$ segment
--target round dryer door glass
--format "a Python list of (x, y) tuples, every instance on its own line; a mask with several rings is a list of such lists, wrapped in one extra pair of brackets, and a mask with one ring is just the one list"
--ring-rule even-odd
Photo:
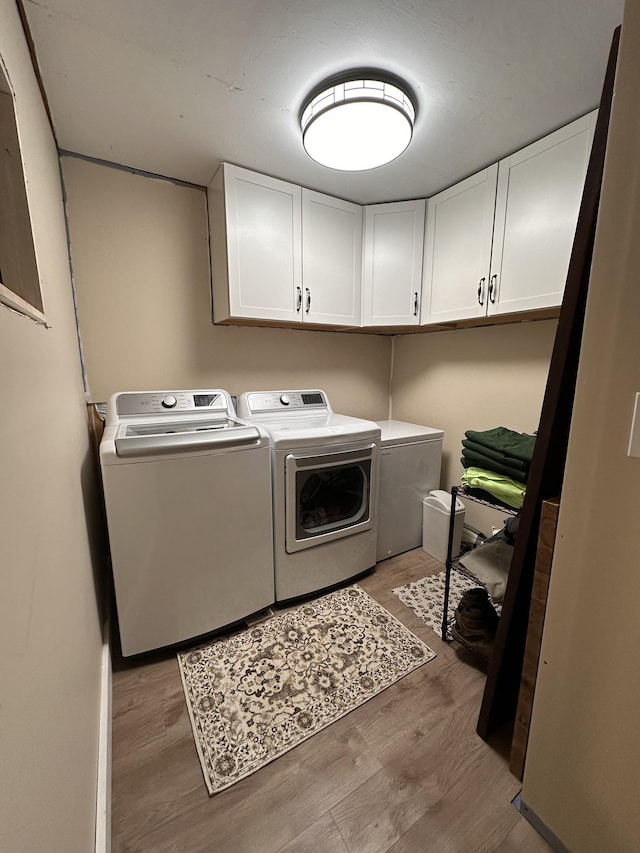
[(336, 467), (301, 470), (296, 471), (296, 506), (297, 510), (296, 529), (297, 538), (302, 539), (347, 527), (359, 522), (368, 516), (369, 506), (369, 485), (371, 461), (365, 460)]

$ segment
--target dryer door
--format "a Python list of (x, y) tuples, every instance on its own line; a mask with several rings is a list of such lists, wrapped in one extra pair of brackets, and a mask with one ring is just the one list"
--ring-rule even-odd
[(372, 525), (374, 472), (376, 444), (369, 444), (356, 450), (309, 455), (290, 453), (285, 460), (286, 502), (286, 551), (290, 553), (370, 529)]

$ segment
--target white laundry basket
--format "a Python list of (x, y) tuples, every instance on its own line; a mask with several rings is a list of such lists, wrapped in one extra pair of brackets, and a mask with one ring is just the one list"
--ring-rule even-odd
[[(445, 490), (433, 490), (423, 499), (423, 535), (422, 546), (423, 550), (442, 563), (446, 562), (449, 531), (450, 513), (452, 498), (451, 493)], [(461, 546), (461, 541), (464, 524), (465, 510), (464, 504), (456, 498), (455, 514), (452, 549), (452, 556), (458, 556)]]

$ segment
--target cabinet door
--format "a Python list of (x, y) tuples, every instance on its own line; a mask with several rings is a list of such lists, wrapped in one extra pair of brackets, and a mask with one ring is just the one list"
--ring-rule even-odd
[(303, 189), (302, 194), (302, 225), (303, 321), (343, 326), (359, 326), (362, 271), (362, 207), (340, 199)]
[(220, 223), (220, 205), (215, 203), (215, 186), (211, 188), (210, 211), (212, 218), (212, 253), (214, 280), (214, 320), (216, 316), (216, 298), (222, 285), (224, 260), (219, 254), (226, 247), (226, 266), (228, 294), (228, 316), (233, 317), (299, 322), (301, 317), (302, 287), (301, 244), (301, 187), (225, 163), (222, 167), (225, 237), (221, 240)]
[(363, 326), (417, 325), (419, 321), (419, 304), (421, 289), (425, 209), (425, 200), (412, 201), (365, 206), (363, 297)]
[(427, 207), (427, 215), (421, 324), (429, 324), (486, 315), (496, 188), (498, 168), (495, 164), (429, 199)]
[(593, 135), (596, 111), (576, 121), (503, 160), (499, 165), (489, 298), (489, 314), (498, 314), (557, 306), (561, 304)]

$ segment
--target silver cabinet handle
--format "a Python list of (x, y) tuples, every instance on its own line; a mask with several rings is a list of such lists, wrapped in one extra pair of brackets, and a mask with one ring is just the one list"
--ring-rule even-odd
[(311, 296), (310, 289), (306, 287), (305, 291), (306, 295), (306, 306), (305, 310), (307, 314), (309, 313), (311, 305)]
[(302, 304), (302, 289), (299, 285), (296, 288), (296, 313), (300, 312)]
[(482, 277), (479, 282), (477, 294), (477, 298), (480, 305), (484, 305), (484, 289), (486, 278)]
[(492, 304), (495, 304), (497, 293), (497, 274), (493, 274), (490, 279), (489, 290), (489, 299)]
[(418, 292), (414, 292), (414, 306), (413, 315), (416, 316), (418, 315)]

